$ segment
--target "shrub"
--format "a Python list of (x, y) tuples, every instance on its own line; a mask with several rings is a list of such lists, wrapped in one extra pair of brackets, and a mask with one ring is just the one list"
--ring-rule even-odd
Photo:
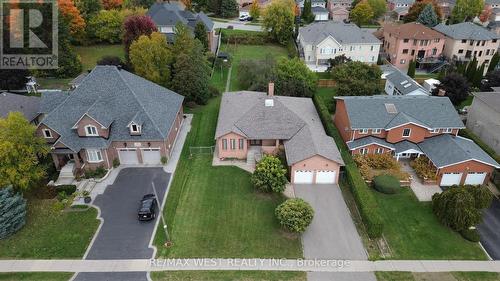
[(106, 175), (107, 171), (103, 166), (99, 166), (94, 170), (90, 169), (86, 171), (85, 172), (85, 178), (89, 179), (90, 178), (100, 179)]
[(473, 196), (475, 204), (474, 204), (477, 209), (482, 209), (489, 208), (491, 205), (493, 198), (493, 194), (489, 191), (487, 187), (483, 186), (479, 186), (465, 185), (464, 188)]
[(259, 190), (265, 192), (273, 192), (280, 193), (284, 191), (287, 182), (286, 175), (286, 170), (283, 166), (279, 158), (269, 155), (265, 155), (262, 159), (256, 166), (254, 173), (252, 175), (251, 180), (255, 187)]
[(435, 167), (431, 163), (429, 159), (425, 156), (421, 156), (410, 162), (410, 166), (414, 169), (417, 175), (421, 178), (425, 179), (436, 180), (436, 175), (437, 171)]
[(479, 242), (480, 240), (480, 236), (477, 230), (475, 229), (467, 229), (460, 231), (461, 236), (465, 239), (472, 242)]
[(433, 210), (440, 222), (456, 231), (460, 231), (468, 229), (471, 226), (477, 225), (482, 219), (480, 211), (475, 206), (475, 201), (473, 196), (466, 188), (460, 187), (455, 187), (447, 190), (440, 194), (434, 194), (432, 198), (432, 206)]
[(76, 185), (58, 185), (60, 186), (56, 186), (56, 192), (59, 193), (63, 192), (66, 196), (68, 196), (72, 194), (76, 191)]
[(60, 191), (57, 195), (57, 200), (62, 202), (63, 200), (67, 199), (68, 195), (63, 191)]
[(373, 180), (373, 184), (375, 189), (380, 192), (386, 194), (393, 194), (398, 193), (401, 187), (400, 183), (398, 179), (392, 176), (388, 175), (379, 175), (381, 176), (376, 176)]
[(6, 238), (10, 236), (19, 230), (23, 227), (26, 221), (26, 201), (20, 193), (15, 193), (12, 187), (8, 187), (4, 188), (0, 188), (0, 239)]
[(210, 97), (216, 97), (220, 95), (220, 92), (218, 88), (212, 85), (209, 85), (208, 90)]
[(310, 205), (310, 204), (303, 200), (298, 198), (289, 199), (284, 202), (277, 207), (275, 211), (276, 216), (281, 225), (286, 229), (291, 232), (303, 232), (309, 226), (312, 221), (314, 215), (314, 211)]
[(167, 157), (163, 156), (162, 156), (160, 160), (163, 166), (164, 165), (168, 162), (168, 161)]
[(113, 168), (116, 168), (120, 166), (120, 162), (118, 158), (114, 158), (116, 159), (113, 159), (113, 164), (112, 162)]

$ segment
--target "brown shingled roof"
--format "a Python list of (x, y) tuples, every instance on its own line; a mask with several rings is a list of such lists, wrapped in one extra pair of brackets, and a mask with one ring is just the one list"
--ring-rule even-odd
[(390, 24), (384, 25), (384, 34), (390, 33), (391, 35), (397, 38), (402, 38), (424, 40), (429, 39), (442, 38), (444, 39), (444, 35), (438, 32), (419, 23), (411, 22), (413, 23), (408, 23), (400, 25), (396, 24)]

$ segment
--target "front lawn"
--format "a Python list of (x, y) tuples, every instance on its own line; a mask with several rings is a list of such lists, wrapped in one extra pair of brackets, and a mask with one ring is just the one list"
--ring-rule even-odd
[(0, 281), (56, 281), (65, 281), (69, 280), (75, 273), (59, 272), (18, 272), (14, 273), (0, 273)]
[(306, 281), (306, 273), (302, 272), (256, 271), (174, 271), (172, 272), (153, 272), (151, 273), (153, 281), (228, 281), (239, 280), (250, 281)]
[(0, 259), (26, 259), (30, 258), (37, 259), (47, 259), (80, 258), (82, 257), (100, 222), (96, 218), (97, 214), (97, 210), (93, 208), (85, 211), (63, 212), (55, 211), (53, 207), (55, 200), (50, 200), (28, 199), (28, 206), (27, 223), (19, 232), (8, 238), (0, 241)]
[(427, 203), (419, 202), (411, 190), (407, 188), (403, 188), (399, 194), (387, 195), (374, 191), (384, 222), (384, 235), (392, 252), (392, 259), (438, 259), (485, 260), (486, 256), (477, 243), (473, 243), (465, 240), (459, 234), (440, 224), (432, 211), (431, 203)]
[(74, 46), (75, 50), (80, 57), (83, 65), (83, 71), (92, 70), (96, 65), (98, 60), (105, 56), (117, 56), (123, 59), (125, 58), (125, 52), (123, 44), (112, 45), (108, 45), (103, 44), (103, 45), (78, 46)]

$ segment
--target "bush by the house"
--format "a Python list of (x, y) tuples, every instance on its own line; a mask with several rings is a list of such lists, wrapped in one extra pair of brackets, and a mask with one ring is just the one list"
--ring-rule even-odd
[(480, 240), (480, 236), (477, 230), (475, 229), (468, 229), (460, 231), (461, 236), (465, 239), (472, 242), (479, 242)]
[(474, 226), (481, 222), (482, 218), (480, 210), (475, 207), (475, 200), (473, 195), (466, 188), (460, 187), (453, 187), (440, 194), (434, 194), (432, 198), (432, 204), (433, 210), (439, 220), (442, 224), (451, 228), (456, 231), (460, 231), (468, 229), (469, 227)]
[(291, 232), (303, 232), (310, 224), (314, 216), (314, 211), (309, 203), (299, 198), (294, 198), (287, 200), (278, 206), (275, 211), (276, 216), (281, 225), (287, 230)]
[(392, 176), (388, 175), (378, 175), (380, 176), (376, 176), (373, 180), (373, 185), (376, 190), (382, 193), (387, 194), (394, 194), (399, 192), (401, 188), (401, 187), (400, 183), (398, 179)]
[(273, 192), (280, 193), (284, 191), (287, 182), (286, 175), (286, 170), (283, 166), (279, 158), (271, 155), (265, 155), (261, 161), (257, 163), (254, 173), (252, 175), (251, 180), (254, 186), (259, 190), (265, 192)]
[(167, 157), (163, 156), (162, 156), (160, 160), (161, 164), (164, 165), (166, 164), (168, 160)]
[(414, 169), (418, 177), (422, 178), (423, 179), (435, 180), (436, 178), (437, 169), (434, 166), (426, 156), (421, 156), (410, 162), (410, 166)]
[(85, 178), (89, 179), (90, 178), (100, 179), (106, 175), (107, 171), (103, 166), (100, 166), (93, 170), (91, 169), (85, 171)]
[(474, 197), (475, 207), (478, 209), (482, 209), (489, 208), (491, 205), (493, 199), (493, 195), (486, 186), (479, 186), (465, 185), (464, 188)]
[(0, 188), (0, 239), (6, 238), (13, 234), (23, 227), (26, 221), (26, 201), (20, 193), (15, 193), (12, 187), (10, 186), (5, 188)]
[(76, 185), (58, 185), (60, 186), (56, 186), (56, 192), (58, 193), (62, 192), (66, 195), (68, 196), (72, 194), (76, 191)]
[(114, 158), (116, 159), (113, 159), (112, 166), (113, 164), (113, 168), (115, 168), (119, 167), (120, 163), (119, 159), (118, 158)]
[(57, 196), (57, 200), (60, 201), (62, 201), (68, 198), (68, 195), (63, 191), (59, 191), (61, 192), (58, 192)]
[(405, 172), (401, 171), (401, 168), (398, 162), (391, 154), (387, 153), (383, 153), (381, 154), (370, 154), (366, 155), (356, 154), (353, 158), (359, 169), (362, 175), (365, 180), (371, 180), (375, 177), (379, 175), (384, 175), (386, 174), (391, 175), (400, 180), (408, 180), (409, 174)]

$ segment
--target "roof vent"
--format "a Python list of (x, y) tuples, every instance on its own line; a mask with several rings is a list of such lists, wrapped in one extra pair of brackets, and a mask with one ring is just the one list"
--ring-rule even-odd
[(265, 99), (265, 106), (268, 107), (273, 107), (274, 105), (274, 100), (272, 99)]
[(396, 114), (397, 112), (397, 110), (394, 104), (390, 103), (391, 104), (384, 104), (387, 112), (390, 114)]
[(411, 86), (411, 84), (409, 83), (405, 85), (402, 87), (407, 88)]
[(409, 80), (405, 80), (399, 83), (402, 85), (403, 85), (409, 82), (407, 81)]

